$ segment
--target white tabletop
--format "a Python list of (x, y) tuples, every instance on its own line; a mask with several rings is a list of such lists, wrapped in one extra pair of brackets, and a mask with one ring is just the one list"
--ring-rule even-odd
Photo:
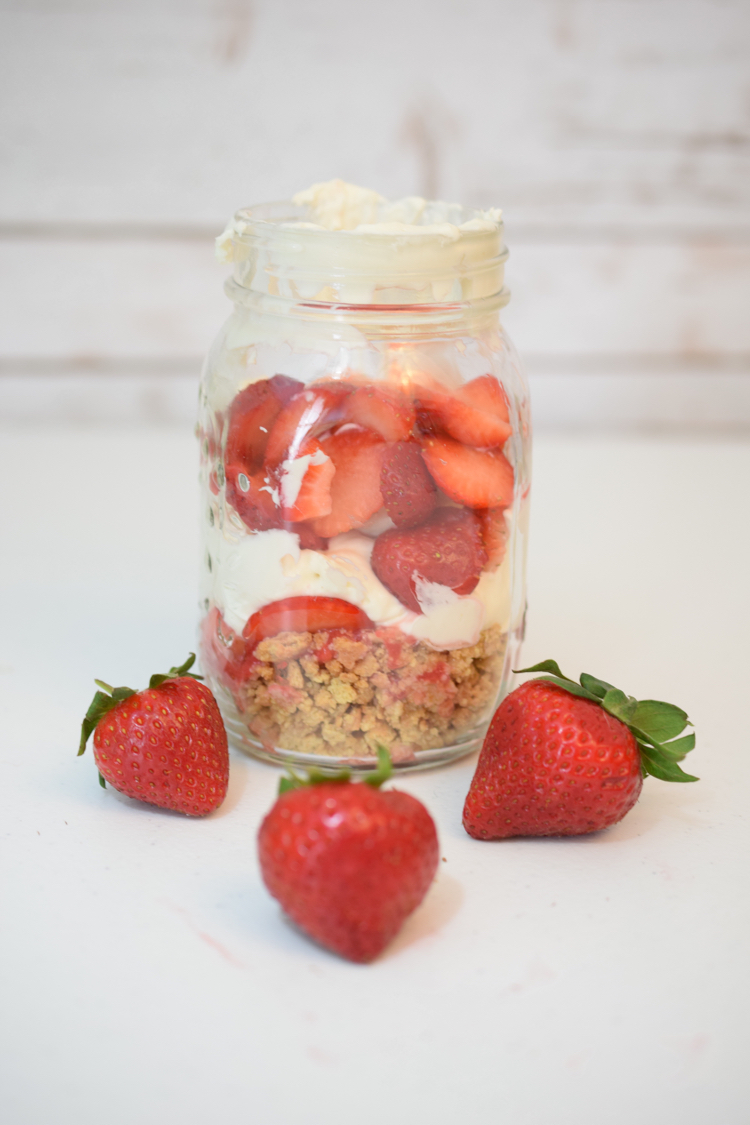
[(444, 859), (431, 894), (386, 953), (370, 967), (348, 964), (314, 946), (286, 923), (260, 881), (254, 847), (258, 822), (273, 800), (279, 775), (273, 768), (233, 754), (229, 797), (219, 812), (202, 822), (147, 808), (99, 787), (92, 755), (76, 760), (79, 723), (99, 678), (138, 687), (194, 649), (197, 555), (194, 441), (173, 430), (37, 430), (0, 434), (2, 558), (2, 689), (3, 977), (0, 1118), (9, 1125), (137, 1125), (234, 1121), (263, 1125), (450, 1125), (463, 1121), (537, 1125), (744, 1125), (750, 1119), (748, 923), (748, 684), (750, 445), (694, 440), (543, 437), (536, 444), (526, 661), (555, 657), (569, 676), (588, 670), (640, 697), (662, 698), (687, 708), (699, 738), (689, 767), (702, 781), (682, 787), (648, 779), (638, 806), (618, 827), (588, 838), (484, 843), (471, 840), (461, 828), (461, 811), (475, 759), (396, 781), (426, 803), (437, 821)]

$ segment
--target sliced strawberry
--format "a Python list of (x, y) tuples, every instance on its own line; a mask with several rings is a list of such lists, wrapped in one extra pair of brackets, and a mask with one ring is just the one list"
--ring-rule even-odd
[(447, 434), (467, 445), (482, 448), (492, 448), (503, 444), (513, 431), (509, 423), (494, 413), (478, 408), (462, 398), (466, 388), (462, 388), (453, 395), (433, 390), (421, 392), (418, 401), (418, 420), (422, 434)]
[(437, 497), (435, 485), (426, 468), (418, 444), (410, 441), (399, 441), (387, 446), (383, 459), (380, 481), (380, 488), (386, 512), (397, 527), (412, 527), (422, 522), (435, 508)]
[(236, 510), (247, 527), (252, 530), (260, 531), (280, 527), (282, 522), (282, 514), (274, 499), (278, 492), (275, 481), (268, 472), (261, 470), (253, 474), (248, 474), (242, 464), (228, 464), (225, 471), (227, 499)]
[(267, 604), (250, 617), (242, 633), (249, 650), (253, 650), (262, 639), (275, 636), (282, 632), (317, 632), (328, 629), (344, 629), (353, 630), (373, 627), (369, 617), (358, 607), (342, 599), (316, 596), (295, 596)]
[(364, 386), (358, 389), (348, 398), (346, 405), (346, 415), (349, 420), (377, 433), (387, 441), (394, 442), (404, 440), (410, 437), (415, 420), (415, 411), (413, 406), (404, 395), (397, 390), (389, 387)]
[(512, 467), (500, 451), (482, 451), (468, 447), (448, 438), (433, 437), (425, 440), (422, 449), (423, 458), (431, 475), (437, 484), (450, 499), (474, 508), (508, 507), (513, 501), (514, 475)]
[(332, 511), (331, 484), (336, 470), (333, 462), (315, 439), (308, 438), (303, 445), (298, 456), (292, 460), (284, 460), (277, 470), (282, 516), (285, 520), (293, 522), (302, 521), (328, 515)]
[(343, 406), (352, 389), (347, 385), (328, 384), (310, 387), (296, 394), (280, 412), (270, 433), (265, 454), (266, 464), (274, 468), (284, 460), (295, 460), (307, 438), (316, 436), (345, 418)]
[(474, 379), (460, 388), (457, 392), (457, 396), (465, 402), (483, 412), (494, 415), (506, 423), (510, 423), (509, 408), (507, 397), (502, 386), (494, 376), (488, 374)]
[(480, 521), (483, 542), (488, 558), (487, 566), (494, 569), (502, 563), (506, 553), (508, 532), (504, 508), (490, 508), (475, 512)]
[(419, 579), (448, 587), (461, 595), (471, 593), (488, 559), (482, 543), (479, 519), (472, 512), (445, 507), (437, 511), (418, 527), (409, 529), (395, 529), (384, 533), (376, 540), (371, 559), (372, 569), (381, 582), (392, 592), (405, 607), (417, 613), (422, 612), (417, 596)]
[(326, 538), (331, 537), (361, 526), (377, 511), (382, 507), (383, 502), (380, 489), (380, 481), (382, 461), (386, 446), (379, 436), (369, 431), (357, 429), (343, 429), (328, 437), (322, 438), (320, 443), (325, 453), (331, 458), (336, 470), (331, 485), (332, 508), (330, 514), (314, 520), (311, 525), (316, 533)]
[(256, 663), (243, 637), (233, 632), (226, 623), (217, 607), (213, 607), (201, 624), (202, 653), (201, 658), (205, 669), (236, 687), (249, 680)]
[(289, 530), (298, 535), (301, 549), (307, 549), (319, 551), (325, 551), (327, 547), (327, 541), (323, 538), (315, 533), (311, 526), (305, 523), (296, 523), (289, 526)]
[(229, 411), (229, 424), (225, 456), (225, 462), (241, 465), (246, 473), (255, 473), (262, 465), (270, 431), (276, 418), (281, 411), (281, 403), (273, 392), (270, 380), (261, 380), (246, 387), (234, 398)]
[(276, 374), (269, 381), (270, 388), (274, 395), (282, 406), (286, 406), (290, 400), (304, 389), (304, 384), (300, 381), (288, 376), (281, 374)]

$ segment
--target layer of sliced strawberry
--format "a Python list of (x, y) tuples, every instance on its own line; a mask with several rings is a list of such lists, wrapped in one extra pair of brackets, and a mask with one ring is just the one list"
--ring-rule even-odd
[(316, 440), (309, 437), (303, 444), (296, 458), (284, 460), (277, 469), (275, 476), (278, 481), (280, 502), (283, 519), (293, 522), (303, 521), (327, 515), (332, 511), (331, 485), (336, 470), (333, 462)]
[(309, 596), (294, 596), (265, 605), (250, 617), (242, 633), (249, 651), (253, 650), (261, 640), (285, 632), (318, 632), (330, 629), (342, 629), (353, 630), (373, 627), (371, 620), (361, 609), (342, 599), (329, 597)]
[(282, 407), (286, 406), (290, 400), (304, 389), (304, 384), (300, 381), (289, 376), (278, 374), (272, 377), (269, 381), (270, 388)]
[(274, 499), (278, 492), (275, 482), (268, 472), (262, 469), (254, 474), (247, 473), (243, 464), (227, 464), (225, 471), (227, 500), (236, 510), (247, 527), (252, 530), (261, 531), (281, 526), (282, 514)]
[(363, 525), (383, 504), (380, 486), (381, 468), (386, 445), (379, 436), (367, 430), (344, 428), (329, 436), (320, 439), (320, 445), (333, 463), (336, 470), (331, 483), (331, 497), (332, 507), (329, 514), (312, 521), (313, 530), (326, 539)]
[(457, 396), (465, 402), (486, 414), (490, 414), (509, 424), (510, 420), (508, 401), (504, 389), (495, 377), (489, 374), (475, 378), (457, 390)]
[(422, 433), (430, 435), (444, 433), (467, 445), (480, 448), (492, 448), (500, 446), (507, 440), (512, 431), (510, 424), (495, 413), (473, 405), (462, 396), (466, 388), (462, 388), (452, 395), (434, 390), (420, 392), (418, 399), (418, 419)]
[(229, 413), (229, 423), (225, 456), (226, 463), (241, 465), (246, 473), (254, 473), (262, 466), (269, 433), (283, 406), (273, 391), (269, 379), (250, 384), (239, 392), (232, 402)]
[(436, 487), (426, 468), (418, 445), (411, 441), (399, 441), (388, 445), (383, 457), (380, 481), (380, 488), (384, 506), (388, 515), (397, 527), (411, 527), (421, 523), (435, 509), (437, 498)]
[(348, 420), (377, 433), (388, 442), (403, 441), (410, 437), (415, 421), (415, 409), (404, 394), (394, 388), (377, 386), (366, 386), (356, 389), (346, 402), (346, 416)]
[(376, 540), (371, 557), (372, 569), (381, 582), (392, 592), (405, 607), (417, 613), (423, 612), (418, 597), (421, 582), (430, 582), (445, 586), (462, 595), (468, 594), (474, 589), (487, 562), (487, 555), (482, 542), (480, 522), (473, 512), (451, 508), (441, 508), (419, 526), (409, 529), (395, 529), (384, 533)]
[(433, 479), (448, 497), (471, 508), (509, 507), (513, 501), (514, 473), (511, 465), (502, 453), (492, 450), (481, 451), (459, 443), (449, 438), (433, 437), (424, 440), (422, 450), (424, 461)]
[(275, 469), (283, 460), (294, 460), (299, 454), (306, 440), (319, 435), (345, 418), (344, 404), (351, 392), (351, 386), (344, 384), (312, 385), (296, 394), (280, 412), (269, 435), (265, 453), (266, 464)]
[(325, 551), (328, 545), (326, 539), (320, 536), (307, 523), (297, 523), (284, 525), (286, 528), (299, 537), (300, 548), (321, 551)]
[(475, 512), (480, 521), (482, 538), (488, 558), (487, 568), (495, 568), (501, 564), (506, 554), (508, 532), (504, 508), (489, 508)]

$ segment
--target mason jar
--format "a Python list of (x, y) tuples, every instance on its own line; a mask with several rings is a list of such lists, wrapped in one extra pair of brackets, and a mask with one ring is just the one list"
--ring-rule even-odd
[(499, 320), (509, 295), (504, 283), (505, 250), (501, 214), (411, 198), (390, 203), (374, 193), (336, 181), (301, 192), (294, 200), (240, 209), (218, 242), (219, 255), (235, 267), (225, 289), (235, 306), (206, 360), (200, 394), (202, 533), (200, 655), (205, 676), (219, 703), (232, 744), (258, 758), (300, 766), (374, 768), (379, 745), (387, 748), (397, 769), (419, 768), (444, 763), (477, 749), (499, 699), (509, 690), (523, 634), (530, 463), (530, 420), (527, 388), (516, 353)]

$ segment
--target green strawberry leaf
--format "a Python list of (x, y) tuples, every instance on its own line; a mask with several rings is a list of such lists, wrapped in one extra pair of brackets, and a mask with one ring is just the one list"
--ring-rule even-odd
[(700, 779), (683, 771), (676, 761), (671, 760), (657, 749), (637, 740), (641, 756), (642, 763), (646, 772), (664, 781), (677, 782), (692, 782)]
[(686, 725), (690, 725), (686, 712), (673, 705), (653, 700), (639, 701), (631, 720), (633, 724), (645, 732), (649, 737), (658, 741), (664, 741), (675, 737), (683, 731)]
[(576, 683), (572, 681), (552, 675), (542, 675), (538, 679), (553, 683), (570, 693), (577, 696), (591, 701), (597, 703), (601, 702), (598, 697)]
[(674, 705), (654, 700), (638, 701), (610, 684), (587, 673), (581, 673), (580, 686), (562, 673), (558, 664), (552, 660), (546, 660), (530, 667), (513, 671), (518, 673), (543, 672), (539, 679), (555, 684), (575, 696), (586, 699), (598, 705), (629, 728), (638, 745), (643, 776), (651, 775), (665, 781), (682, 782), (698, 781), (697, 777), (683, 771), (678, 764), (695, 746), (695, 733), (680, 736), (686, 727), (692, 725), (685, 711)]
[(580, 677), (580, 684), (587, 690), (602, 700), (609, 690), (613, 690), (614, 686), (587, 673), (582, 673)]
[(660, 744), (664, 753), (677, 761), (683, 760), (687, 753), (693, 750), (695, 746), (696, 737), (694, 732), (682, 738), (676, 739)]
[[(279, 796), (288, 791), (325, 783), (346, 783), (352, 780), (351, 770), (344, 769), (336, 772), (327, 772), (314, 768), (310, 769), (306, 776), (299, 776), (288, 766), (288, 775), (280, 778), (278, 792)], [(363, 782), (376, 788), (380, 787), (392, 774), (392, 761), (389, 753), (386, 748), (379, 744), (376, 749), (378, 761), (378, 768), (363, 778)]]
[(167, 674), (155, 674), (151, 676), (149, 683), (149, 689), (157, 687), (166, 681), (170, 679), (187, 676), (199, 680), (203, 680), (203, 677), (192, 673), (188, 671), (193, 665), (196, 658), (194, 653), (190, 653), (186, 661), (180, 667), (172, 667)]
[(533, 666), (523, 669), (515, 669), (512, 671), (516, 674), (535, 672), (547, 672), (563, 680), (573, 683), (575, 681), (570, 681), (564, 675), (560, 669), (558, 664), (553, 660), (545, 660)]
[(630, 724), (637, 705), (637, 701), (631, 697), (626, 696), (624, 692), (615, 688), (610, 688), (601, 701), (601, 705), (606, 711), (625, 724)]

